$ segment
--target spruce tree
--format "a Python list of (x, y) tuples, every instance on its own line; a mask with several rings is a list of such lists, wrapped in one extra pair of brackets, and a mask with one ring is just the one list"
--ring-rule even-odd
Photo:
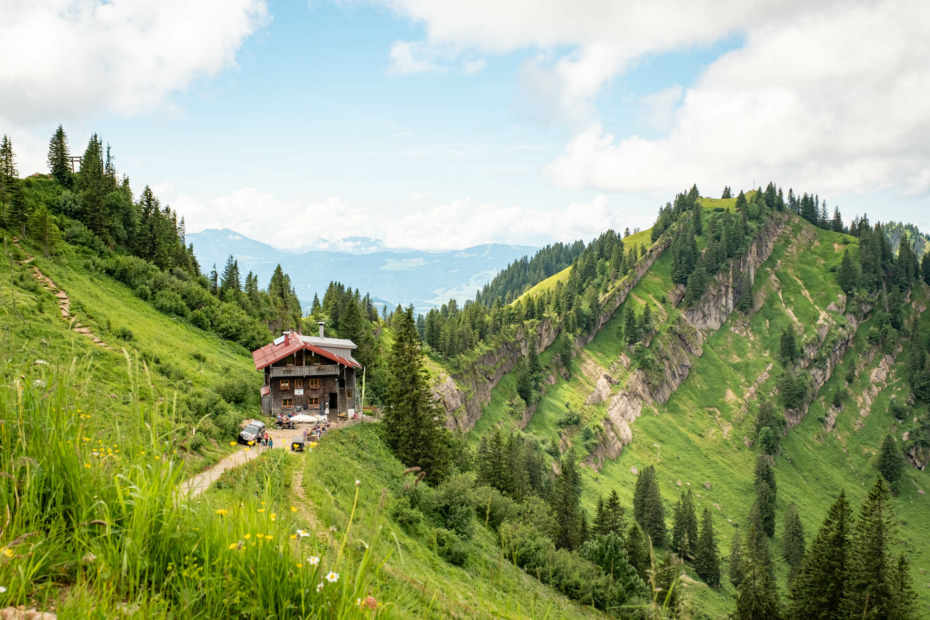
[(849, 551), (850, 546), (851, 510), (843, 490), (829, 510), (815, 538), (806, 553), (792, 583), (790, 595), (789, 616), (795, 618), (808, 618), (822, 620), (838, 620), (843, 617), (840, 612), (840, 605), (847, 586)]
[(412, 306), (403, 311), (399, 318), (388, 366), (390, 373), (387, 395), (388, 407), (381, 425), (386, 442), (401, 462), (409, 466), (420, 466), (430, 481), (442, 480), (446, 472), (449, 460), (449, 433), (435, 407), (430, 391), (428, 374), (423, 367), (420, 345), (413, 318)]
[[(90, 139), (82, 159), (81, 169), (77, 176), (75, 185), (83, 199), (84, 214), (86, 226), (106, 243), (108, 240), (108, 233), (109, 215), (105, 210), (104, 198), (106, 191), (106, 182), (103, 165), (103, 155), (101, 141), (95, 133)], [(155, 242), (156, 258), (159, 243), (163, 241), (159, 235), (155, 235)], [(163, 268), (167, 267), (163, 264), (159, 264)]]
[(899, 597), (909, 587), (910, 579), (898, 572), (899, 563), (894, 560), (889, 547), (894, 536), (894, 517), (889, 502), (888, 488), (879, 476), (863, 501), (849, 556), (847, 586), (840, 607), (843, 616), (875, 620), (887, 618), (911, 618), (914, 611), (906, 600)]
[(736, 530), (732, 538), (729, 559), (729, 575), (730, 581), (733, 586), (738, 588), (744, 577), (742, 561), (742, 544), (738, 530)]
[(779, 357), (783, 364), (787, 366), (794, 362), (798, 356), (798, 347), (795, 333), (793, 327), (789, 326), (784, 329), (781, 336), (780, 341)]
[(582, 541), (583, 516), (580, 505), (581, 481), (572, 449), (563, 458), (561, 462), (561, 473), (557, 478), (554, 485), (552, 502), (553, 512), (558, 524), (558, 530), (554, 541), (557, 547), (572, 550), (577, 549)]
[(921, 260), (921, 273), (923, 281), (928, 285), (930, 285), (930, 252), (924, 254)]
[(803, 525), (799, 517), (796, 504), (792, 502), (785, 513), (781, 547), (782, 555), (789, 567), (789, 583), (792, 582), (803, 560), (805, 549), (805, 543)]
[(15, 187), (18, 183), (18, 174), (16, 170), (12, 144), (8, 136), (4, 135), (0, 144), (0, 226), (6, 226), (8, 219), (8, 208), (10, 204)]
[(756, 500), (762, 525), (762, 531), (770, 538), (774, 536), (775, 526), (775, 514), (776, 494), (777, 490), (774, 471), (766, 456), (758, 456), (755, 471), (755, 480)]
[(698, 540), (698, 525), (694, 507), (692, 494), (690, 488), (686, 493), (682, 493), (674, 513), (672, 543), (672, 549), (684, 559), (690, 560), (695, 557), (695, 551)]
[(771, 620), (780, 618), (780, 610), (774, 574), (767, 541), (761, 532), (755, 531), (759, 524), (751, 522), (744, 548), (744, 555), (742, 563), (743, 577), (738, 588), (737, 603), (734, 617), (738, 620)]
[(638, 321), (636, 319), (635, 311), (632, 304), (627, 304), (624, 313), (624, 332), (627, 344), (631, 346), (638, 342), (640, 338)]
[(654, 467), (650, 465), (639, 474), (634, 492), (634, 518), (640, 525), (654, 546), (665, 546), (666, 530), (664, 509)]
[(28, 205), (22, 185), (22, 182), (14, 179), (11, 186), (10, 198), (9, 219), (11, 224), (18, 230), (20, 235), (25, 237), (26, 233), (26, 224), (29, 218), (29, 214)]
[(694, 563), (695, 569), (701, 578), (710, 586), (716, 588), (720, 583), (720, 559), (714, 533), (712, 516), (709, 509), (705, 507), (702, 517), (701, 527), (696, 546)]
[(624, 519), (624, 509), (620, 502), (619, 496), (616, 490), (612, 490), (605, 502), (603, 498), (599, 498), (597, 511), (594, 523), (594, 532), (598, 534), (606, 534), (612, 532), (623, 535), (625, 526)]
[(728, 199), (732, 198), (730, 186), (725, 186), (724, 190), (723, 190), (721, 198), (724, 199)]
[(748, 202), (742, 189), (737, 196), (735, 206), (736, 212), (741, 213), (746, 210), (748, 206)]
[(627, 553), (628, 560), (642, 579), (646, 580), (650, 566), (650, 551), (645, 537), (639, 525), (634, 521), (630, 526), (626, 535), (624, 547)]
[(890, 435), (886, 435), (881, 445), (879, 456), (879, 462), (878, 466), (880, 474), (889, 484), (892, 490), (895, 490), (904, 472), (904, 461), (900, 450), (894, 438)]
[(752, 283), (749, 270), (746, 270), (743, 274), (741, 279), (740, 294), (740, 298), (736, 305), (735, 309), (743, 314), (747, 313), (752, 309), (754, 300), (753, 298)]
[(858, 281), (858, 276), (856, 268), (847, 250), (844, 250), (844, 252), (837, 278), (840, 286), (847, 295), (854, 294)]
[(67, 188), (71, 188), (72, 178), (70, 163), (70, 154), (66, 135), (61, 124), (59, 125), (52, 137), (49, 144), (48, 163), (51, 175), (57, 182)]

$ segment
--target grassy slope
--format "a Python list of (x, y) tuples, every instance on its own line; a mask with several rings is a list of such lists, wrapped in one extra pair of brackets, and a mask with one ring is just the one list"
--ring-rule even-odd
[[(707, 505), (714, 515), (722, 556), (727, 557), (734, 526), (743, 521), (753, 498), (752, 473), (756, 452), (743, 444), (750, 434), (757, 403), (747, 390), (767, 372), (758, 392), (772, 393), (779, 368), (774, 358), (782, 328), (793, 322), (788, 307), (804, 329), (804, 338), (812, 338), (822, 312), (828, 324), (844, 322), (839, 313), (825, 310), (840, 292), (833, 274), (845, 247), (855, 248), (855, 239), (817, 229), (794, 218), (791, 229), (781, 240), (757, 276), (755, 288), (757, 312), (748, 320), (736, 314), (705, 344), (704, 353), (678, 391), (657, 411), (647, 411), (633, 425), (633, 441), (616, 461), (606, 463), (601, 472), (586, 470), (584, 503), (591, 512), (598, 496), (616, 488), (627, 505), (631, 505), (635, 478), (630, 469), (656, 463), (670, 519), (679, 483), (694, 490), (699, 512)], [(869, 358), (870, 345), (864, 340), (871, 323), (866, 322), (860, 329), (852, 347), (800, 425), (789, 432), (777, 461), (778, 507), (777, 544), (783, 512), (791, 500), (800, 506), (809, 541), (814, 535), (836, 492), (844, 486), (855, 506), (877, 473), (874, 455), (885, 433), (896, 426), (886, 407), (892, 392), (902, 401), (907, 392), (898, 372), (908, 353), (908, 342), (889, 378), (873, 402), (860, 430), (855, 429), (860, 403), (848, 398), (832, 433), (824, 431), (825, 403), (840, 386), (849, 364), (861, 366), (850, 393), (861, 394), (871, 386), (870, 374), (880, 361), (880, 353)], [(582, 412), (583, 424), (595, 425), (604, 414), (604, 405), (584, 405), (595, 379), (581, 371), (587, 359), (612, 372), (622, 384), (626, 371), (617, 361), (627, 347), (616, 338), (623, 306), (575, 361), (572, 379), (549, 387), (526, 431), (545, 439), (558, 440), (560, 429), (554, 422), (568, 406)], [(903, 522), (900, 537), (907, 546), (924, 614), (930, 609), (930, 602), (919, 571), (930, 569), (930, 550), (920, 544), (920, 533), (930, 526), (930, 516), (916, 488), (927, 485), (926, 474), (909, 468), (906, 489), (893, 504)], [(672, 288), (669, 257), (664, 255), (633, 290), (628, 302), (640, 305), (645, 298), (661, 302)], [(691, 586), (700, 608), (711, 618), (731, 611), (733, 590), (728, 582), (717, 592), (700, 585)], [(506, 418), (506, 397), (514, 389), (507, 377), (501, 383), (475, 434)], [(730, 207), (729, 201), (704, 200), (705, 208)], [(907, 423), (894, 429), (898, 439), (908, 427)], [(780, 567), (780, 578), (784, 587), (785, 571)], [(701, 488), (708, 481), (712, 489)]]
[(504, 558), (493, 532), (477, 526), (471, 543), (468, 566), (460, 568), (441, 561), (427, 541), (409, 534), (392, 520), (390, 515), (396, 492), (404, 484), (413, 482), (413, 476), (402, 477), (404, 467), (392, 456), (378, 436), (377, 426), (362, 424), (335, 432), (325, 437), (318, 448), (303, 457), (302, 490), (294, 499), (302, 507), (312, 507), (318, 531), (326, 532), (333, 525), (338, 533), (344, 531), (352, 510), (356, 478), (362, 485), (355, 517), (358, 539), (375, 546), (376, 558), (388, 558), (375, 580), (375, 597), (390, 604), (397, 617), (524, 618), (601, 617), (597, 612), (577, 605), (527, 575)]
[[(123, 348), (128, 354), (134, 367), (141, 370), (137, 394), (142, 399), (160, 398), (168, 402), (179, 401), (193, 388), (210, 388), (228, 379), (247, 382), (257, 390), (261, 380), (244, 349), (163, 314), (135, 296), (125, 287), (106, 276), (94, 274), (85, 269), (83, 260), (69, 253), (48, 261), (32, 248), (23, 245), (23, 250), (38, 256), (34, 263), (71, 297), (71, 311), (81, 323), (88, 327), (113, 349), (97, 347), (86, 337), (70, 331), (68, 323), (60, 316), (54, 295), (35, 284), (30, 265), (13, 265), (12, 272), (0, 279), (0, 324), (3, 337), (4, 358), (41, 359), (55, 365), (69, 366), (76, 358), (80, 365), (89, 367), (91, 380), (79, 391), (80, 407), (93, 416), (89, 424), (95, 436), (107, 443), (118, 438), (121, 423), (125, 421), (132, 387), (127, 374), (128, 363)], [(202, 458), (191, 458), (191, 466), (201, 467), (229, 451), (228, 444), (208, 442)], [(134, 335), (131, 341), (119, 340), (113, 333), (119, 327), (129, 328)], [(9, 245), (8, 250), (21, 260), (24, 256), (15, 248)], [(14, 314), (13, 295), (17, 301)]]

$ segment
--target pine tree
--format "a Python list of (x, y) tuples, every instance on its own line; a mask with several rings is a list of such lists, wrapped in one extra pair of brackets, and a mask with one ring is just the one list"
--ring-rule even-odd
[(732, 198), (731, 190), (729, 186), (725, 186), (721, 198), (724, 199), (728, 199)]
[(27, 202), (21, 181), (13, 179), (11, 186), (9, 216), (10, 222), (15, 228), (19, 230), (19, 234), (24, 237), (26, 233), (26, 224), (30, 215)]
[(740, 213), (744, 212), (748, 207), (748, 203), (743, 191), (741, 190), (737, 196), (735, 206), (736, 212)]
[(785, 366), (792, 364), (797, 359), (799, 352), (795, 333), (793, 327), (789, 326), (784, 329), (781, 336), (780, 341), (779, 358)]
[(792, 502), (785, 513), (781, 547), (782, 556), (789, 566), (789, 583), (792, 582), (803, 560), (805, 549), (805, 543), (803, 525), (799, 517), (796, 504)]
[(930, 252), (924, 254), (921, 260), (921, 273), (923, 281), (928, 285), (930, 285)]
[(651, 334), (653, 327), (651, 304), (647, 302), (644, 307), (643, 310), (640, 327), (640, 334), (645, 337)]
[(645, 537), (639, 525), (634, 521), (630, 526), (627, 533), (624, 546), (630, 563), (634, 568), (642, 579), (646, 580), (650, 566), (650, 554), (648, 545)]
[(744, 577), (742, 559), (742, 544), (740, 539), (739, 530), (736, 530), (732, 539), (729, 560), (729, 575), (730, 581), (733, 586), (738, 588)]
[(682, 493), (675, 510), (673, 522), (672, 549), (681, 557), (688, 560), (693, 559), (698, 539), (698, 525), (693, 503), (693, 499), (690, 489), (686, 493)]
[(633, 308), (632, 304), (627, 304), (624, 313), (624, 332), (627, 344), (631, 346), (639, 342), (640, 336), (634, 308)]
[[(98, 135), (94, 134), (90, 139), (82, 159), (81, 169), (77, 176), (75, 186), (82, 196), (84, 209), (85, 223), (91, 231), (106, 242), (108, 238), (107, 229), (109, 218), (105, 210), (104, 198), (106, 189), (103, 162), (102, 146)], [(155, 246), (156, 253), (161, 239), (155, 234)]]
[(806, 553), (792, 583), (788, 617), (824, 620), (838, 620), (843, 617), (840, 612), (840, 607), (847, 585), (851, 522), (852, 514), (843, 490), (829, 510), (819, 531)]
[(50, 254), (60, 238), (60, 232), (54, 221), (45, 204), (40, 204), (32, 215), (30, 227), (33, 232), (34, 239), (40, 243), (42, 247), (44, 256), (47, 258)]
[(72, 177), (70, 165), (70, 154), (66, 135), (61, 124), (59, 125), (52, 137), (49, 144), (48, 163), (52, 177), (59, 183), (65, 187), (70, 189), (72, 182)]
[(594, 532), (598, 534), (606, 534), (612, 532), (623, 535), (625, 526), (624, 519), (624, 509), (621, 504), (619, 496), (616, 490), (612, 490), (606, 501), (599, 497), (597, 512), (594, 523)]
[(715, 588), (720, 585), (720, 559), (713, 528), (713, 520), (709, 509), (705, 507), (702, 517), (701, 529), (697, 541), (694, 564), (697, 572), (708, 585)]
[(755, 471), (755, 487), (757, 496), (756, 500), (762, 525), (762, 531), (770, 538), (774, 536), (775, 526), (775, 508), (777, 488), (774, 471), (768, 461), (768, 456), (758, 456)]
[(0, 142), (0, 226), (5, 226), (7, 223), (7, 209), (11, 202), (13, 193), (18, 183), (18, 174), (16, 170), (14, 155), (11, 141), (5, 134)]
[(894, 438), (890, 435), (886, 435), (881, 445), (879, 456), (879, 471), (882, 477), (889, 483), (890, 487), (895, 490), (904, 472), (904, 463), (902, 454)]
[(571, 449), (563, 458), (561, 462), (561, 473), (556, 479), (553, 491), (552, 508), (558, 524), (558, 530), (554, 541), (557, 547), (572, 550), (577, 549), (582, 541), (582, 535), (583, 515), (580, 508), (581, 480), (574, 458), (574, 453)]
[(388, 365), (390, 376), (387, 392), (388, 407), (381, 426), (387, 443), (400, 461), (406, 465), (422, 467), (430, 481), (442, 480), (446, 472), (449, 460), (449, 433), (434, 405), (430, 391), (428, 374), (423, 367), (422, 354), (413, 318), (412, 305), (400, 314)]
[(858, 276), (855, 265), (849, 255), (848, 250), (844, 250), (843, 256), (838, 274), (838, 282), (843, 291), (848, 295), (854, 294), (857, 285)]
[(641, 526), (644, 532), (649, 538), (654, 546), (665, 546), (666, 529), (663, 505), (654, 467), (650, 465), (639, 474), (634, 491), (634, 518)]
[(738, 588), (737, 603), (734, 617), (738, 620), (771, 620), (780, 618), (780, 608), (776, 588), (776, 584), (767, 541), (761, 532), (756, 532), (757, 524), (751, 522), (744, 549), (742, 568), (744, 575)]
[(894, 517), (888, 502), (888, 489), (881, 478), (877, 478), (863, 501), (849, 555), (847, 586), (839, 609), (845, 617), (864, 618), (868, 620), (890, 618), (909, 618), (914, 613), (906, 601), (900, 599), (899, 594), (907, 589), (910, 579), (898, 573), (898, 566), (890, 552), (890, 545), (894, 535)]

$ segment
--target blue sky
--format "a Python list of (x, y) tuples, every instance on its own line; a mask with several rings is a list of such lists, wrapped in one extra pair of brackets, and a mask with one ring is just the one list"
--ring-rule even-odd
[(819, 193), (849, 216), (867, 209), (873, 219), (905, 219), (929, 229), (927, 202), (930, 179), (925, 138), (930, 117), (917, 101), (930, 90), (927, 47), (926, 9), (918, 2), (889, 3), (715, 2), (566, 2), (426, 2), (422, 0), (299, 3), (250, 0), (184, 2), (173, 0), (140, 9), (137, 3), (84, 0), (41, 0), (27, 7), (1, 8), (0, 40), (32, 40), (31, 31), (54, 32), (67, 66), (40, 58), (13, 66), (0, 41), (0, 85), (17, 95), (0, 101), (0, 132), (12, 135), (24, 173), (43, 169), (48, 135), (62, 121), (76, 151), (94, 130), (112, 145), (120, 169), (129, 175), (137, 192), (147, 183), (186, 218), (190, 230), (222, 226), (285, 248), (313, 248), (351, 236), (376, 236), (397, 247), (452, 248), (487, 242), (527, 244), (592, 237), (608, 227), (649, 226), (659, 205), (693, 182), (707, 195), (718, 195), (724, 184), (746, 188), (771, 181)]

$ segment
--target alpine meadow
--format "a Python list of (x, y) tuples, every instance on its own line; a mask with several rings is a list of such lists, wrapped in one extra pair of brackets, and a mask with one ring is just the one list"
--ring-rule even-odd
[(927, 174), (930, 81), (929, 9), (915, 0), (806, 7), (780, 0), (761, 7), (707, 3), (473, 3), (284, 3), (262, 0), (149, 3), (46, 0), (24, 7), (0, 7), (0, 513), (0, 618), (50, 620), (57, 618), (306, 618), (912, 620), (930, 617), (930, 229)]

